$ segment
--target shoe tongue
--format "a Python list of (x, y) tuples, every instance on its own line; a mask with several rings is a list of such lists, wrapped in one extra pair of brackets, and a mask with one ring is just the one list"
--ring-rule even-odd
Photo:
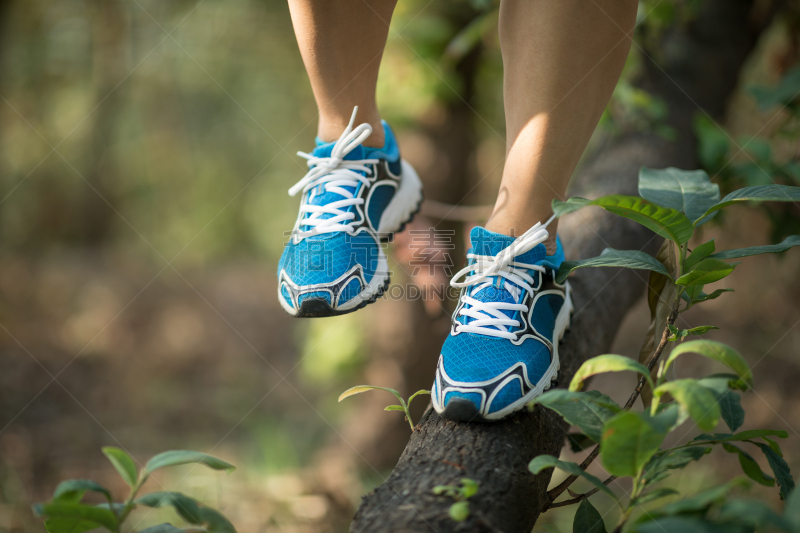
[[(475, 226), (470, 233), (470, 237), (472, 248), (472, 253), (480, 255), (495, 256), (514, 242), (517, 238), (493, 232), (479, 226)], [(516, 257), (515, 261), (530, 264), (536, 264), (545, 259), (547, 252), (544, 244), (540, 244)]]
[[(330, 157), (334, 146), (336, 142), (325, 143), (321, 143), (318, 141), (316, 146), (312, 153), (313, 156), (322, 158), (323, 157)], [(364, 159), (365, 151), (363, 145), (357, 145), (352, 151), (345, 155), (344, 160), (355, 160)]]
[[(516, 303), (520, 302), (524, 289), (500, 276), (494, 276), (470, 288), (469, 292), (470, 296), (481, 302), (491, 302)], [(513, 237), (490, 231), (477, 225), (470, 231), (470, 237), (473, 254), (492, 256), (496, 255), (513, 243), (517, 239)], [(516, 261), (529, 264), (535, 264), (546, 257), (546, 249), (544, 244), (540, 244), (517, 257)], [(518, 312), (509, 310), (500, 311), (511, 318)], [(490, 286), (483, 286), (490, 282)]]
[[(323, 186), (314, 188), (315, 195), (308, 204), (313, 205), (323, 205), (343, 199), (343, 196), (335, 192), (325, 191)], [(329, 157), (336, 142), (322, 143), (318, 141), (316, 146), (312, 153), (312, 156), (322, 158)], [(345, 155), (344, 160), (356, 160), (365, 159), (365, 151), (363, 145), (358, 145), (352, 151)], [(330, 218), (334, 215), (328, 214), (323, 214), (318, 218), (326, 219)], [(341, 187), (353, 193), (356, 187)], [(354, 210), (355, 206), (349, 208), (349, 210)]]

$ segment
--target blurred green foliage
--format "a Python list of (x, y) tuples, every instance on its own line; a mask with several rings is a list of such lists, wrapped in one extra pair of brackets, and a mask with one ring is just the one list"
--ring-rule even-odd
[[(743, 186), (769, 185), (775, 183), (789, 185), (800, 185), (800, 146), (788, 157), (776, 153), (773, 145), (785, 141), (797, 145), (800, 134), (800, 63), (787, 71), (774, 86), (754, 85), (749, 88), (749, 92), (755, 100), (760, 110), (771, 113), (777, 127), (765, 130), (769, 122), (754, 135), (734, 139), (725, 129), (705, 115), (698, 114), (695, 120), (694, 127), (698, 142), (698, 156), (701, 166), (718, 179), (724, 191)], [(769, 217), (772, 228), (772, 241), (777, 242), (788, 235), (800, 232), (800, 212), (794, 204), (783, 206), (762, 207), (762, 211)]]
[(0, 92), (3, 96), (0, 159), (0, 184), (4, 198), (0, 212), (3, 243), (14, 248), (37, 248), (57, 242), (68, 244), (107, 244), (140, 250), (171, 259), (188, 245), (181, 258), (203, 259), (253, 248), (274, 256), (280, 252), (281, 240), (274, 237), (291, 227), (294, 216), (282, 194), (305, 170), (293, 153), (313, 141), (316, 112), (294, 39), (285, 3), (204, 2), (105, 2), (82, 0), (12, 2), (4, 28)]

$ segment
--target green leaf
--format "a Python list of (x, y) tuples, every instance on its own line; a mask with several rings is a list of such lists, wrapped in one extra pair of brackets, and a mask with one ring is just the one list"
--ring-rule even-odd
[(592, 200), (577, 197), (571, 198), (564, 202), (554, 200), (552, 204), (554, 213), (558, 216), (575, 211), (587, 205), (599, 206), (613, 213), (633, 220), (653, 231), (660, 236), (670, 239), (679, 244), (684, 244), (691, 238), (694, 228), (688, 218), (680, 211), (667, 207), (662, 207), (637, 196), (611, 195)]
[[(658, 432), (668, 433), (675, 429), (689, 418), (688, 411), (681, 406), (676, 402), (672, 402), (667, 404), (659, 404), (657, 407), (657, 414), (650, 417), (651, 422)], [(644, 413), (649, 415), (648, 410)]]
[(432, 489), (433, 495), (440, 495), (444, 494), (450, 497), (454, 497), (458, 496), (458, 489), (451, 485), (437, 485)]
[(771, 468), (780, 487), (780, 496), (783, 501), (795, 488), (795, 484), (791, 475), (789, 466), (786, 461), (769, 446), (767, 444), (755, 443), (762, 451), (766, 457)]
[(653, 384), (648, 368), (643, 365), (627, 357), (613, 354), (605, 354), (590, 359), (583, 363), (574, 376), (569, 387), (569, 391), (576, 391), (580, 390), (585, 380), (589, 377), (600, 373), (624, 371), (632, 371), (640, 373), (644, 376), (652, 388)]
[(664, 383), (654, 390), (654, 396), (659, 397), (668, 392), (680, 405), (684, 407), (695, 422), (701, 429), (710, 430), (714, 428), (718, 422), (720, 415), (720, 410), (714, 395), (710, 390), (700, 385), (695, 379), (680, 379)]
[(168, 506), (173, 507), (183, 519), (192, 524), (205, 526), (206, 531), (210, 533), (236, 533), (235, 528), (225, 517), (215, 510), (209, 507), (202, 506), (194, 499), (177, 492), (154, 492), (138, 498), (135, 503), (154, 508)]
[(714, 239), (713, 239), (696, 247), (685, 261), (685, 268), (688, 272), (690, 270), (701, 261), (715, 252), (715, 246)]
[[(719, 186), (711, 182), (707, 173), (702, 170), (687, 171), (671, 167), (664, 169), (651, 169), (644, 167), (640, 170), (638, 187), (640, 196), (657, 205), (673, 209), (685, 214), (689, 220), (696, 220), (720, 200)], [(704, 223), (711, 219), (712, 215), (696, 225)]]
[(229, 520), (217, 511), (209, 507), (201, 507), (200, 510), (202, 520), (208, 533), (236, 533), (236, 530)]
[(700, 339), (683, 343), (675, 347), (670, 354), (666, 362), (664, 371), (666, 372), (677, 357), (686, 353), (696, 353), (703, 356), (723, 363), (736, 373), (748, 386), (752, 387), (752, 374), (746, 362), (740, 354), (732, 348), (722, 343), (704, 339)]
[(666, 433), (659, 430), (648, 416), (644, 414), (630, 411), (623, 411), (606, 423), (601, 444), (601, 457), (603, 465), (610, 473), (619, 477), (624, 476), (635, 476), (639, 471), (650, 459), (662, 443)]
[(103, 447), (102, 451), (128, 485), (132, 487), (136, 485), (138, 477), (137, 468), (132, 458), (124, 451), (115, 447)]
[(722, 279), (730, 274), (739, 263), (728, 263), (712, 258), (706, 258), (701, 261), (690, 271), (678, 278), (675, 282), (678, 285), (690, 286), (693, 285), (705, 285)]
[(606, 248), (596, 257), (579, 260), (563, 262), (558, 271), (556, 281), (561, 284), (572, 271), (578, 268), (589, 267), (620, 267), (634, 269), (655, 271), (664, 275), (671, 280), (672, 278), (662, 263), (661, 263), (649, 254), (640, 251), (630, 250), (617, 250), (610, 248)]
[(727, 494), (732, 488), (746, 485), (746, 483), (742, 478), (738, 478), (726, 484), (714, 487), (700, 492), (688, 498), (668, 504), (662, 507), (649, 512), (650, 516), (658, 517), (656, 516), (674, 515), (692, 513), (704, 511), (713, 504), (724, 501)]
[(800, 530), (800, 490), (792, 490), (786, 501), (784, 511), (784, 516), (792, 525), (795, 531)]
[(681, 340), (689, 335), (700, 335), (705, 333), (713, 329), (720, 329), (715, 326), (701, 326), (688, 329), (680, 329), (670, 326), (670, 330), (673, 334), (667, 339), (671, 341)]
[(721, 508), (716, 519), (722, 522), (727, 522), (735, 524), (741, 524), (756, 528), (760, 531), (777, 529), (788, 532), (793, 531), (791, 522), (773, 511), (763, 502), (751, 500), (732, 499), (725, 502)]
[(53, 500), (61, 500), (74, 502), (78, 502), (82, 499), (83, 495), (86, 491), (91, 491), (103, 494), (109, 502), (113, 499), (108, 489), (93, 481), (80, 479), (81, 480), (69, 480), (61, 482), (57, 487), (53, 495)]
[(48, 533), (82, 533), (93, 530), (97, 530), (101, 525), (95, 522), (78, 518), (66, 518), (60, 517), (46, 519), (44, 523), (45, 529)]
[(731, 391), (724, 391), (718, 398), (721, 416), (731, 431), (736, 431), (744, 422), (745, 416), (745, 412), (741, 405), (741, 400), (739, 394)]
[(582, 477), (588, 481), (594, 486), (608, 495), (618, 502), (617, 496), (598, 478), (581, 469), (576, 463), (567, 461), (562, 461), (550, 455), (541, 455), (534, 458), (529, 464), (529, 470), (535, 475), (545, 469), (549, 468), (556, 467), (570, 474)]
[(540, 404), (560, 414), (571, 425), (579, 427), (583, 433), (596, 442), (600, 442), (604, 423), (621, 409), (613, 400), (597, 391), (577, 392), (560, 389), (552, 389), (535, 399), (531, 404)]
[(44, 517), (51, 519), (57, 519), (54, 524), (58, 528), (64, 527), (70, 523), (75, 524), (85, 524), (90, 522), (94, 524), (94, 528), (103, 527), (111, 531), (115, 531), (117, 527), (117, 521), (115, 516), (110, 510), (75, 502), (59, 501), (48, 502), (48, 503), (33, 505), (34, 512), (37, 516)]
[(684, 330), (689, 334), (696, 335), (700, 335), (705, 333), (711, 330), (717, 329), (718, 331), (719, 327), (709, 325), (705, 325), (691, 328), (687, 329), (689, 330)]
[(663, 488), (659, 488), (644, 494), (635, 499), (634, 499), (633, 503), (637, 505), (643, 505), (652, 501), (666, 497), (678, 494), (680, 493), (674, 489), (665, 487)]
[(222, 460), (200, 452), (185, 450), (173, 450), (158, 454), (150, 459), (145, 466), (145, 470), (150, 473), (160, 468), (193, 463), (198, 464), (203, 464), (215, 470), (223, 470), (230, 472), (236, 468), (232, 465)]
[(747, 386), (741, 380), (738, 375), (727, 373), (718, 373), (705, 376), (699, 380), (700, 384), (716, 392), (721, 393), (727, 390), (747, 390)]
[(397, 405), (390, 405), (384, 408), (385, 411), (400, 411), (405, 412), (405, 410), (403, 406)]
[(168, 523), (163, 523), (145, 529), (140, 531), (139, 533), (184, 533), (184, 530), (176, 527)]
[(758, 103), (759, 108), (764, 111), (776, 106), (789, 104), (796, 99), (800, 90), (800, 64), (787, 71), (776, 86), (772, 87), (760, 86), (754, 86), (749, 89), (750, 93), (754, 96)]
[(752, 528), (730, 524), (717, 524), (698, 518), (694, 518), (686, 516), (664, 516), (641, 524), (637, 524), (634, 528), (630, 530), (634, 533), (752, 533)]
[(348, 397), (365, 392), (372, 390), (381, 390), (386, 391), (391, 393), (400, 400), (401, 404), (405, 402), (399, 392), (393, 389), (381, 387), (365, 385), (359, 385), (351, 388), (347, 390), (340, 395), (338, 399), (339, 402)]
[(564, 202), (557, 200), (553, 200), (551, 204), (552, 209), (557, 218), (566, 214), (568, 214), (588, 205), (593, 205), (591, 200), (580, 197), (572, 197)]
[(720, 251), (709, 256), (716, 259), (729, 259), (745, 257), (769, 253), (781, 253), (791, 248), (791, 247), (800, 245), (800, 235), (791, 235), (785, 239), (780, 243), (772, 245), (748, 247), (748, 248), (735, 249)]
[(710, 294), (706, 294), (701, 291), (698, 297), (692, 298), (691, 303), (693, 304), (700, 303), (704, 301), (716, 299), (722, 294), (726, 292), (734, 292), (734, 289), (728, 288), (724, 289), (718, 289), (714, 291)]
[(700, 297), (704, 294), (702, 290), (704, 286), (700, 285), (693, 285), (685, 287), (684, 291), (681, 295), (682, 299), (689, 303), (693, 300)]
[(783, 454), (781, 449), (777, 442), (769, 438), (770, 437), (763, 436), (762, 438), (773, 451), (780, 456), (783, 457)]
[(708, 209), (701, 219), (716, 211), (732, 204), (747, 201), (787, 201), (794, 202), (800, 200), (800, 187), (775, 184), (759, 185), (749, 187), (745, 187), (734, 191), (727, 195), (718, 203)]
[(574, 517), (573, 524), (573, 533), (606, 533), (606, 529), (602, 517), (595, 507), (590, 502), (587, 498), (584, 498), (579, 505)]
[(473, 479), (467, 478), (462, 478), (461, 481), (462, 486), (461, 491), (461, 495), (465, 500), (477, 494), (479, 487), (479, 483)]
[(762, 485), (769, 486), (774, 486), (775, 482), (775, 479), (763, 473), (759, 465), (751, 455), (737, 446), (724, 441), (722, 444), (724, 449), (728, 452), (738, 454), (740, 464), (745, 474), (751, 479)]
[(177, 492), (155, 492), (143, 496), (134, 501), (138, 504), (153, 508), (166, 507), (173, 507), (180, 516), (189, 523), (198, 525), (202, 523), (202, 519), (199, 505), (195, 500), (187, 496)]
[(178, 492), (158, 492), (146, 495), (138, 499), (135, 503), (151, 507), (159, 507), (170, 506), (174, 508), (183, 519), (190, 523), (198, 525), (204, 525), (206, 530), (210, 533), (235, 533), (235, 529), (229, 521), (217, 511), (209, 507), (202, 506), (195, 500)]
[(658, 454), (653, 457), (644, 468), (641, 478), (641, 483), (646, 486), (666, 477), (666, 471), (683, 468), (692, 461), (696, 461), (711, 451), (711, 447), (697, 446), (692, 447), (682, 448), (674, 450), (669, 450)]
[(776, 436), (780, 438), (788, 438), (788, 432), (781, 430), (747, 430), (732, 435), (730, 434), (718, 434), (710, 435), (704, 434), (694, 438), (692, 442), (711, 442), (715, 443), (724, 442), (732, 442), (750, 440), (764, 437), (765, 436)]
[(419, 390), (413, 394), (409, 397), (406, 405), (409, 407), (411, 403), (417, 396), (425, 394), (430, 395), (432, 391), (428, 390)]
[(451, 505), (449, 509), (448, 513), (451, 519), (457, 522), (462, 522), (468, 518), (470, 513), (469, 502), (465, 501), (460, 501)]

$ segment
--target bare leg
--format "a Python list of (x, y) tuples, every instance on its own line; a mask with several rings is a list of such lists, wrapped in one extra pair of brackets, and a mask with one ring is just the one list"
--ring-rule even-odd
[[(504, 67), (504, 94), (507, 136), (506, 162), (495, 209), (486, 227), (491, 231), (518, 236), (537, 222), (545, 222), (552, 214), (551, 203), (554, 198), (563, 199), (570, 178), (597, 124), (619, 78), (631, 45), (631, 37), (625, 35), (634, 27), (637, 0), (501, 0), (499, 28)], [(549, 228), (551, 236), (547, 246), (550, 253), (555, 251), (555, 220)]]
[(311, 83), (320, 114), (318, 136), (325, 141), (335, 141), (347, 126), (355, 104), (359, 106), (358, 123), (367, 122), (373, 127), (373, 134), (364, 142), (366, 146), (383, 147), (384, 136), (375, 98), (376, 84), (381, 60), (388, 33), (388, 26), (397, 0), (289, 0), (290, 11), (298, 43)]

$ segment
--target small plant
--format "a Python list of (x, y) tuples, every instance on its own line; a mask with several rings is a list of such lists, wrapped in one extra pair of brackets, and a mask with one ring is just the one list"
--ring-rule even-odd
[(456, 501), (449, 507), (448, 514), (455, 522), (461, 522), (467, 519), (470, 514), (469, 498), (477, 494), (479, 486), (477, 481), (467, 478), (461, 478), (461, 486), (445, 485), (438, 485), (433, 488), (434, 495), (444, 495)]
[[(154, 471), (166, 467), (192, 463), (202, 464), (215, 470), (233, 471), (235, 467), (227, 462), (199, 452), (184, 450), (167, 451), (152, 457), (142, 469), (138, 470), (132, 458), (123, 450), (112, 446), (101, 449), (131, 490), (125, 502), (114, 502), (110, 491), (94, 481), (81, 479), (64, 481), (58, 485), (51, 501), (33, 506), (35, 515), (45, 518), (45, 528), (50, 533), (79, 533), (100, 528), (116, 533), (121, 533), (123, 524), (133, 510), (139, 505), (153, 508), (171, 506), (191, 527), (182, 529), (166, 523), (147, 528), (139, 533), (172, 533), (181, 532), (236, 533), (235, 528), (222, 514), (186, 495), (176, 492), (156, 492), (138, 496), (139, 491)], [(108, 502), (97, 505), (81, 503), (86, 491), (101, 494)]]
[[(764, 429), (737, 432), (746, 418), (738, 393), (753, 388), (753, 375), (744, 358), (730, 346), (703, 338), (682, 342), (686, 337), (703, 335), (716, 326), (677, 327), (674, 322), (689, 308), (721, 296), (732, 289), (719, 289), (708, 294), (703, 291), (705, 285), (726, 278), (738, 264), (727, 260), (783, 251), (800, 244), (800, 236), (794, 235), (775, 245), (716, 251), (713, 239), (690, 250), (687, 244), (697, 229), (726, 207), (744, 201), (800, 201), (800, 187), (770, 184), (737, 189), (720, 200), (719, 187), (702, 171), (641, 169), (638, 196), (613, 195), (591, 200), (579, 198), (553, 202), (554, 212), (559, 216), (592, 204), (642, 224), (665, 239), (656, 257), (634, 250), (605, 249), (598, 257), (564, 263), (556, 276), (560, 283), (575, 269), (586, 267), (620, 267), (650, 271), (647, 296), (652, 319), (638, 361), (611, 353), (587, 360), (577, 371), (568, 390), (553, 389), (531, 402), (552, 409), (583, 433), (569, 436), (574, 449), (586, 449), (588, 443), (597, 443), (581, 465), (546, 455), (534, 458), (528, 467), (534, 475), (548, 468), (558, 468), (570, 474), (565, 481), (549, 491), (543, 510), (580, 503), (574, 519), (575, 533), (606, 532), (601, 516), (587, 499), (600, 490), (611, 497), (620, 508), (620, 518), (614, 531), (649, 532), (751, 531), (763, 529), (800, 532), (800, 491), (795, 491), (792, 476), (775, 437), (788, 438), (786, 431)], [(744, 474), (759, 485), (778, 486), (781, 499), (788, 499), (785, 514), (779, 515), (758, 501), (728, 498), (730, 490), (750, 483), (742, 477), (658, 508), (649, 508), (637, 520), (630, 522), (633, 512), (647, 503), (679, 494), (672, 488), (655, 486), (674, 471), (702, 458), (716, 447), (737, 455)], [(581, 392), (585, 380), (597, 373), (631, 371), (640, 374), (637, 386), (623, 407), (597, 390)], [(677, 357), (692, 353), (723, 363), (730, 372), (697, 378), (666, 379)], [(721, 418), (731, 433), (698, 434), (686, 444), (661, 449), (666, 436), (689, 418), (703, 431), (713, 431)], [(633, 486), (625, 502), (607, 486), (618, 477), (631, 477)], [(582, 495), (570, 491), (571, 499), (555, 501), (580, 476), (595, 487)], [(603, 481), (585, 471), (598, 455), (610, 476)], [(764, 472), (744, 445), (765, 455), (773, 476)], [(645, 408), (642, 412), (631, 410), (640, 395)], [(665, 361), (658, 360), (670, 343), (674, 346)]]
[(360, 385), (351, 388), (341, 394), (337, 400), (340, 402), (347, 397), (372, 390), (383, 390), (391, 393), (397, 398), (400, 403), (399, 405), (389, 405), (383, 410), (388, 411), (402, 411), (405, 415), (405, 420), (408, 421), (412, 431), (414, 430), (414, 426), (409, 409), (411, 403), (416, 396), (423, 394), (430, 394), (429, 390), (420, 390), (410, 396), (407, 402), (403, 399), (399, 392), (394, 389), (367, 385)]

